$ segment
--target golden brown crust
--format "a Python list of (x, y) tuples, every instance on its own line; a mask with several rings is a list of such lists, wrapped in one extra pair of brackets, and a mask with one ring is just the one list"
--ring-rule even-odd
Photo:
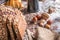
[[(0, 26), (4, 27), (4, 31), (3, 32), (7, 34), (4, 36), (3, 37), (5, 37), (4, 39), (6, 38), (6, 40), (9, 39), (9, 40), (22, 40), (23, 35), (24, 36), (24, 33), (27, 26), (27, 24), (24, 17), (22, 14), (18, 9), (13, 9), (8, 7), (5, 7), (5, 6), (0, 5), (0, 9), (2, 13), (0, 13), (1, 17), (0, 17), (0, 21), (2, 23), (1, 21), (3, 21), (3, 25), (0, 25)], [(3, 20), (1, 20), (3, 15)], [(3, 30), (3, 29), (0, 29)], [(2, 32), (1, 33), (2, 33)], [(17, 33), (16, 32), (17, 32)], [(9, 34), (8, 34), (9, 33)], [(2, 34), (1, 34), (2, 35)], [(1, 36), (2, 37), (2, 36)], [(3, 39), (2, 40), (3, 40)]]

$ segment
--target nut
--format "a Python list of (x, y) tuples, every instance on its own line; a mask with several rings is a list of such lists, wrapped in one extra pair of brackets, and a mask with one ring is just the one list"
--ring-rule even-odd
[(49, 15), (50, 14), (55, 11), (55, 8), (49, 8), (48, 11)]
[(49, 18), (49, 14), (45, 13), (43, 13), (41, 17), (46, 20)]
[(32, 22), (35, 22), (33, 23), (37, 22), (37, 17), (33, 17)]
[(49, 29), (51, 26), (48, 24), (47, 23), (44, 27)]
[(40, 23), (45, 23), (47, 21), (43, 19), (42, 20), (41, 18)]
[(37, 19), (40, 20), (41, 19), (41, 15), (36, 15)]
[(39, 23), (40, 26), (44, 26), (44, 23), (47, 22), (43, 19), (41, 19)]
[(52, 21), (50, 20), (46, 22), (48, 23), (47, 24), (51, 25), (52, 23)]

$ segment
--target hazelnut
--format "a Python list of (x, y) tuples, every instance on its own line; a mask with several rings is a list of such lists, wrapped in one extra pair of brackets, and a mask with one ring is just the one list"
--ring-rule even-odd
[(44, 27), (49, 29), (51, 26), (52, 25), (46, 24)]
[(46, 22), (48, 23), (46, 24), (50, 24), (50, 26), (52, 22), (50, 20)]
[(33, 17), (32, 22), (36, 23), (35, 22), (37, 21), (37, 17)]
[(40, 20), (41, 19), (41, 15), (36, 15), (37, 19)]
[(49, 14), (45, 13), (43, 13), (41, 17), (46, 20), (49, 18)]
[(50, 15), (52, 12), (52, 11), (49, 7), (48, 12)]
[(47, 20), (47, 24), (51, 25), (53, 22), (53, 20), (49, 20), (48, 22)]
[(48, 11), (49, 15), (50, 14), (55, 11), (55, 8), (49, 8)]

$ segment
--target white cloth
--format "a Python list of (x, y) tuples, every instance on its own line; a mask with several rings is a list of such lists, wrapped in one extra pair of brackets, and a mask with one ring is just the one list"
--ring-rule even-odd
[(60, 17), (60, 1), (58, 0), (55, 1), (55, 5), (56, 11), (55, 12), (51, 14), (51, 19), (54, 19)]
[(60, 3), (60, 0), (57, 0), (54, 2), (59, 3)]
[(55, 12), (53, 12), (50, 16), (50, 20), (53, 20), (60, 17), (60, 13), (57, 11)]
[[(56, 19), (56, 18), (60, 20), (60, 0), (56, 0), (55, 3), (55, 5), (56, 11), (50, 15), (50, 19), (52, 20)], [(56, 23), (56, 21), (53, 23), (51, 28), (54, 29), (57, 25), (57, 28), (53, 31), (57, 32), (60, 32), (60, 22), (58, 20)]]
[(43, 2), (39, 2), (39, 12), (44, 12), (43, 9)]
[(50, 0), (46, 0), (45, 2), (40, 1), (39, 4), (40, 13), (41, 12), (47, 12), (49, 8), (50, 7), (55, 6), (55, 2)]

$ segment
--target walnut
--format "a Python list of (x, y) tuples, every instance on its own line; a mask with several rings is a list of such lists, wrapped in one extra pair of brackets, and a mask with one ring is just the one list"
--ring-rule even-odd
[(39, 22), (40, 27), (41, 26), (45, 26), (44, 25), (46, 21), (43, 19), (42, 18)]
[(43, 13), (41, 17), (43, 17), (41, 18), (47, 20), (49, 18), (49, 14), (45, 13)]

